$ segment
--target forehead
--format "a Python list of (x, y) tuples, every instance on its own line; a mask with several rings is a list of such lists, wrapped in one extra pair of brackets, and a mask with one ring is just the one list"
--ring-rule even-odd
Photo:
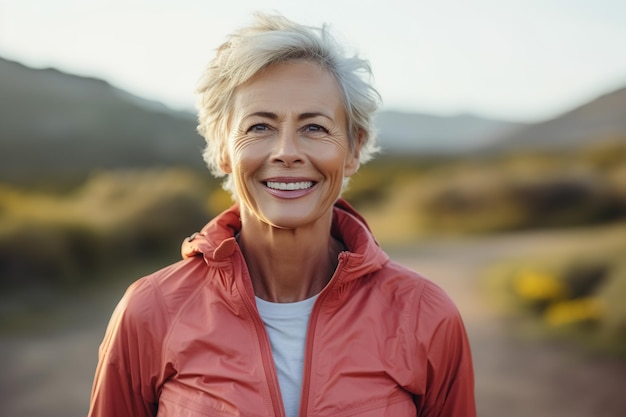
[(329, 71), (314, 63), (303, 61), (291, 61), (270, 66), (258, 73), (246, 82), (237, 88), (235, 98), (236, 112), (272, 111), (277, 112), (308, 112), (313, 111), (344, 112), (344, 104), (342, 94), (336, 79)]

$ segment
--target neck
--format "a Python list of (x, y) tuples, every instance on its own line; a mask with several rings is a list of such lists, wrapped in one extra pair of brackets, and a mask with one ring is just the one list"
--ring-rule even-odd
[(239, 239), (239, 243), (247, 264), (256, 296), (271, 302), (295, 302), (309, 298), (319, 293), (329, 281), (337, 267), (338, 255), (342, 250), (342, 244), (333, 238), (330, 233), (332, 214), (310, 226), (294, 229), (280, 229), (259, 221), (253, 216), (247, 216), (242, 212), (242, 228)]

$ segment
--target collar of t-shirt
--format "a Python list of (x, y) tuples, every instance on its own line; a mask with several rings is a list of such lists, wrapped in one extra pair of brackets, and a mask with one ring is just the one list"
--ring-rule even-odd
[(285, 411), (287, 417), (297, 417), (299, 408), (302, 380), (305, 344), (309, 318), (318, 295), (295, 303), (272, 303), (256, 297), (256, 304), (270, 340), (271, 345)]

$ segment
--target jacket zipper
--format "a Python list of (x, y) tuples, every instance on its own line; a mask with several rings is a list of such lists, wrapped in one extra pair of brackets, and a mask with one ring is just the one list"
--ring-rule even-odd
[(335, 277), (339, 276), (345, 264), (342, 257), (335, 273), (331, 279), (330, 284), (327, 288), (328, 291), (323, 291), (317, 299), (310, 317), (307, 332), (306, 339), (305, 356), (303, 374), (301, 396), (298, 417), (306, 417), (308, 408), (310, 385), (310, 378), (313, 355), (313, 349), (315, 329), (317, 325), (318, 318), (323, 302), (334, 285)]
[(264, 324), (255, 316), (254, 319), (254, 323), (258, 333), (262, 335), (262, 340), (260, 340), (262, 357), (265, 372), (267, 381), (268, 381), (270, 394), (273, 405), (275, 417), (285, 417), (285, 413), (279, 386), (270, 344), (268, 338)]
[[(271, 349), (271, 345), (264, 325), (258, 313), (255, 304), (254, 307), (244, 283), (243, 291), (241, 291), (244, 303), (249, 313), (257, 333), (261, 336), (259, 341), (264, 369), (269, 388), (269, 392), (274, 410), (274, 417), (286, 417), (274, 362)], [(243, 271), (242, 265), (246, 265), (240, 253), (241, 258), (239, 264), (239, 268)]]

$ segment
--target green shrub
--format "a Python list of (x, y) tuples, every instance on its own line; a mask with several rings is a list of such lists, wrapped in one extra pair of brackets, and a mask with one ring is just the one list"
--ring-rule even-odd
[(127, 262), (134, 262), (146, 257), (163, 256), (173, 260), (180, 256), (180, 244), (185, 237), (200, 229), (210, 219), (205, 200), (207, 185), (190, 171), (169, 170), (100, 172), (95, 174), (76, 191), (60, 195), (20, 190), (7, 186), (0, 188), (0, 287), (23, 287), (34, 284), (53, 286), (64, 286), (88, 282), (98, 275), (93, 271)]
[(572, 339), (584, 345), (601, 351), (626, 353), (626, 265), (619, 255), (608, 249), (604, 255), (572, 253), (562, 258), (503, 261), (486, 268), (483, 278), (484, 287), (493, 303), (499, 311), (519, 317), (525, 317), (539, 325), (543, 334)]
[(6, 228), (0, 235), (0, 287), (18, 287), (25, 286), (35, 283), (51, 286), (62, 286), (70, 284), (75, 280), (80, 272), (101, 266), (103, 260), (100, 253), (101, 241), (96, 231), (82, 224), (69, 222), (63, 223), (22, 222), (13, 224), (11, 228)]
[[(348, 200), (367, 213), (373, 224), (381, 226), (373, 230), (381, 235), (390, 230), (398, 231), (398, 240), (404, 241), (436, 234), (474, 234), (548, 228), (559, 228), (615, 222), (626, 219), (626, 146), (617, 143), (561, 152), (530, 152), (507, 155), (474, 155), (465, 159), (459, 158), (433, 162), (384, 159), (368, 164), (353, 178), (346, 194)], [(400, 219), (406, 223), (402, 228), (392, 224)]]

